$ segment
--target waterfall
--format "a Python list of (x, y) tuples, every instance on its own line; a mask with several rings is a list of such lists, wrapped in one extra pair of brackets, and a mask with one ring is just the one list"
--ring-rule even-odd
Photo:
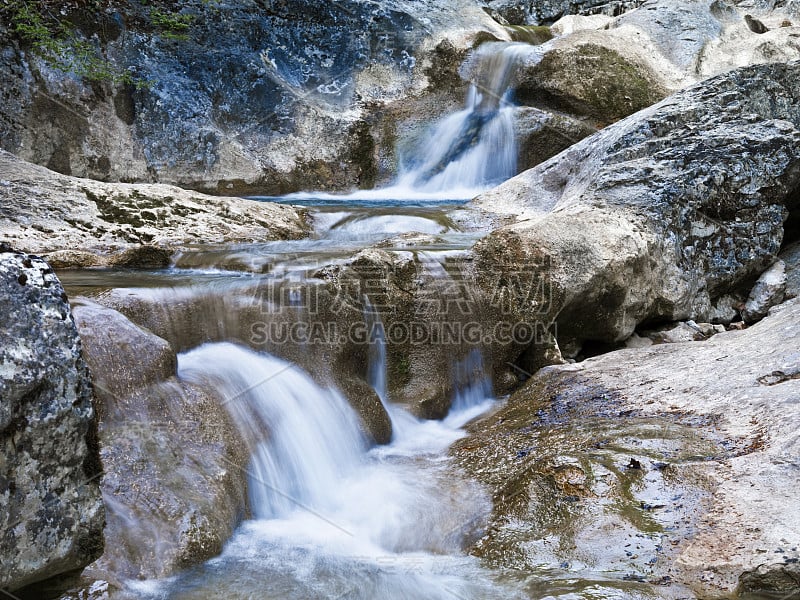
[(538, 62), (544, 52), (540, 47), (522, 43), (483, 43), (463, 66), (472, 82), (468, 92), (465, 109), (447, 117), (433, 128), (423, 145), (415, 150), (416, 158), (405, 161), (408, 165), (399, 178), (397, 185), (427, 192), (441, 192), (455, 189), (479, 191), (497, 184), (515, 175), (517, 162), (517, 144), (515, 134), (513, 107), (509, 101), (518, 66), (523, 62)]
[(515, 175), (517, 164), (517, 146), (514, 111), (511, 98), (519, 67), (523, 64), (534, 64), (539, 62), (546, 51), (547, 44), (537, 46), (520, 42), (491, 42), (480, 45), (462, 66), (462, 76), (470, 82), (464, 109), (446, 117), (433, 126), (421, 142), (414, 145), (401, 155), (399, 173), (395, 183), (387, 187), (373, 190), (362, 190), (346, 195), (312, 192), (292, 194), (287, 197), (300, 202), (311, 200), (366, 200), (469, 199)]
[(338, 393), (320, 387), (307, 375), (294, 365), (265, 354), (259, 354), (229, 343), (206, 345), (179, 356), (179, 378), (216, 388), (225, 399), (225, 408), (230, 412), (251, 449), (252, 457), (248, 475), (251, 507), (255, 516), (262, 519), (284, 517), (299, 507), (329, 508), (330, 490), (340, 485), (340, 481), (361, 464), (366, 447), (355, 413)]
[(370, 346), (368, 354), (368, 382), (376, 392), (392, 422), (392, 447), (389, 452), (399, 449), (418, 451), (422, 449), (438, 449), (460, 438), (460, 427), (490, 408), (494, 401), (491, 381), (485, 371), (482, 353), (476, 348), (471, 350), (465, 359), (454, 364), (452, 377), (455, 393), (449, 413), (442, 422), (425, 422), (415, 417), (403, 408), (392, 404), (388, 399), (387, 357), (384, 327), (379, 314), (372, 306), (366, 295), (364, 301), (364, 318), (370, 332)]

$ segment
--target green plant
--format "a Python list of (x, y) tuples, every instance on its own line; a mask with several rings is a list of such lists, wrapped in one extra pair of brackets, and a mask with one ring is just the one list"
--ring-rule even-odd
[[(0, 8), (0, 17), (9, 24), (9, 29), (28, 50), (40, 58), (50, 67), (66, 72), (71, 72), (90, 81), (106, 81), (131, 84), (140, 87), (147, 84), (139, 80), (129, 71), (120, 69), (106, 58), (99, 49), (78, 34), (70, 23), (52, 13), (50, 4), (43, 0), (6, 0)], [(97, 2), (89, 2), (86, 10), (96, 10), (100, 7)]]
[(150, 19), (153, 26), (160, 31), (162, 37), (168, 39), (185, 41), (189, 38), (188, 32), (195, 18), (193, 14), (182, 13), (178, 12), (165, 12), (155, 8), (151, 8), (150, 13)]

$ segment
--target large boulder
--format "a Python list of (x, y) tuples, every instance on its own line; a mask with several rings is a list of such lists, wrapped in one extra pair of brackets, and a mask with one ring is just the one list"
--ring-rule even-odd
[[(552, 27), (560, 36), (549, 44), (541, 62), (523, 67), (516, 95), (519, 102), (588, 117), (600, 124), (607, 124), (638, 111), (671, 93), (732, 69), (754, 64), (791, 61), (800, 58), (800, 49), (796, 44), (797, 18), (791, 3), (764, 3), (758, 6), (725, 3), (713, 0), (648, 0), (639, 7), (613, 19), (566, 16)], [(767, 31), (760, 34), (752, 31), (751, 25), (756, 16)]]
[[(189, 2), (177, 7), (173, 2), (109, 2), (107, 8), (65, 7), (61, 18), (81, 41), (88, 41), (98, 54), (91, 59), (109, 61), (112, 73), (124, 74), (123, 81), (93, 81), (54, 69), (52, 62), (36, 57), (36, 44), (16, 40), (5, 24), (13, 20), (13, 7), (4, 9), (1, 28), (0, 75), (5, 93), (0, 145), (25, 159), (66, 174), (111, 181), (156, 181), (223, 193), (284, 193), (301, 189), (372, 187), (380, 157), (368, 123), (389, 104), (403, 104), (438, 87), (435, 74), (441, 58), (436, 49), (444, 39), (463, 53), (481, 36), (507, 40), (507, 33), (485, 13), (477, 0), (402, 2), (395, 0), (349, 0), (333, 3), (322, 0), (295, 0), (288, 2)], [(81, 65), (80, 53), (66, 49), (67, 60)], [(460, 89), (450, 90), (451, 100), (461, 101)]]
[(140, 328), (115, 311), (79, 300), (74, 312), (98, 401), (100, 455), (105, 473), (102, 483), (103, 499), (107, 507), (106, 552), (86, 571), (86, 575), (120, 585), (123, 579), (163, 577), (217, 555), (240, 521), (247, 515), (246, 478), (250, 452), (224, 407), (224, 401), (211, 391), (176, 379), (176, 357), (168, 342)]
[(105, 516), (99, 485), (102, 472), (98, 454), (97, 434), (89, 374), (81, 353), (81, 345), (64, 291), (52, 269), (39, 258), (15, 252), (0, 245), (0, 532), (0, 588), (14, 590), (70, 571), (81, 570), (103, 552), (103, 529)]
[[(623, 589), (635, 582), (640, 593), (660, 597), (728, 597), (738, 591), (786, 596), (800, 592), (800, 520), (795, 499), (800, 480), (797, 457), (800, 446), (800, 354), (800, 302), (796, 299), (775, 308), (764, 320), (742, 331), (723, 332), (706, 341), (669, 344), (616, 351), (575, 364), (543, 368), (496, 413), (470, 426), (470, 435), (454, 445), (452, 452), (462, 467), (492, 489), (495, 509), (484, 536), (471, 550), (493, 566), (525, 570), (546, 568), (553, 595), (574, 591), (575, 582), (596, 581), (596, 586)], [(536, 590), (546, 596), (549, 588)]]
[(579, 349), (582, 342), (617, 342), (629, 336), (644, 321), (711, 320), (717, 304), (736, 293), (747, 295), (758, 275), (775, 261), (784, 237), (783, 222), (800, 209), (800, 93), (794, 83), (800, 74), (800, 62), (747, 67), (706, 81), (579, 142), (560, 155), (476, 198), (474, 206), (511, 223), (492, 232), (474, 246), (478, 272), (491, 277), (500, 270), (547, 263), (542, 272), (549, 305), (543, 316), (540, 305), (527, 306), (528, 321), (555, 322), (560, 348)]
[(55, 267), (112, 265), (122, 267), (157, 268), (167, 266), (174, 251), (187, 244), (264, 241), (274, 239), (293, 239), (304, 236), (308, 231), (304, 213), (290, 206), (225, 197), (214, 197), (165, 185), (133, 184), (112, 184), (65, 176), (21, 160), (0, 149), (0, 224), (3, 239), (24, 250), (47, 256)]

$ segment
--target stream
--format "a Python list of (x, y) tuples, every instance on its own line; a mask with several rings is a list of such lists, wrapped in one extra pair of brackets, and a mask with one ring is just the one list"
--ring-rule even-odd
[[(337, 390), (322, 387), (296, 365), (228, 341), (192, 346), (179, 355), (178, 378), (215, 390), (253, 450), (248, 471), (248, 492), (252, 517), (242, 523), (219, 556), (167, 579), (132, 581), (115, 598), (176, 599), (226, 598), (351, 599), (453, 599), (554, 597), (571, 598), (643, 597), (621, 581), (609, 586), (573, 579), (564, 573), (511, 573), (488, 568), (466, 551), (481, 536), (492, 508), (491, 493), (457, 469), (447, 452), (450, 445), (466, 434), (462, 426), (503, 403), (493, 397), (479, 351), (453, 366), (453, 377), (459, 378), (450, 413), (441, 421), (420, 420), (393, 402), (386, 389), (386, 344), (380, 334), (369, 349), (369, 380), (392, 419), (393, 435), (390, 444), (369, 447), (355, 413)], [(343, 261), (360, 250), (380, 242), (385, 250), (402, 249), (411, 238), (414, 250), (431, 257), (468, 248), (481, 236), (459, 226), (465, 201), (516, 173), (516, 141), (508, 96), (517, 60), (536, 60), (542, 50), (528, 44), (484, 44), (466, 67), (477, 73), (464, 108), (434, 126), (416, 154), (405, 158), (394, 186), (349, 194), (305, 193), (279, 198), (256, 198), (307, 206), (313, 218), (314, 234), (305, 240), (185, 248), (171, 268), (153, 271), (79, 270), (59, 273), (69, 296), (91, 296), (122, 290), (170, 302), (211, 289), (219, 291), (260, 281), (311, 277), (316, 267)], [(371, 312), (364, 317), (382, 331), (379, 317)]]

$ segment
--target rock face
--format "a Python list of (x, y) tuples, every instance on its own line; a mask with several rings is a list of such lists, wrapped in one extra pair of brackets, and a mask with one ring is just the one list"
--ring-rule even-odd
[(591, 580), (601, 573), (617, 572), (627, 580), (659, 584), (649, 589), (658, 597), (675, 597), (683, 584), (700, 597), (727, 597), (741, 584), (743, 591), (780, 594), (797, 593), (800, 523), (795, 501), (798, 477), (800, 372), (800, 302), (796, 299), (775, 308), (764, 320), (745, 330), (720, 333), (707, 341), (672, 344), (617, 351), (573, 365), (547, 367), (535, 375), (499, 412), (471, 426), (471, 435), (455, 444), (453, 452), (463, 467), (494, 489), (494, 513), (486, 534), (471, 551), (498, 566), (525, 569), (547, 568), (564, 574), (552, 586), (564, 594), (565, 580)]
[(642, 0), (489, 0), (488, 6), (511, 25), (537, 25), (551, 23), (566, 15), (581, 14), (601, 14), (617, 16), (626, 10), (642, 5)]
[(55, 267), (112, 265), (124, 267), (162, 267), (168, 265), (171, 254), (182, 245), (299, 238), (308, 232), (303, 213), (292, 207), (233, 198), (215, 197), (163, 185), (110, 184), (64, 176), (21, 160), (0, 149), (0, 229), (5, 240), (27, 251), (48, 256)]
[(781, 253), (780, 257), (786, 266), (786, 297), (789, 298), (800, 296), (800, 241), (790, 245)]
[(89, 576), (119, 584), (122, 579), (162, 577), (218, 554), (236, 526), (247, 515), (246, 476), (249, 452), (222, 404), (211, 392), (176, 379), (176, 355), (166, 341), (138, 327), (117, 312), (89, 303), (79, 303), (74, 312), (98, 400), (100, 455), (105, 473), (102, 483), (103, 499), (107, 507), (106, 552), (86, 571)]
[(549, 265), (542, 274), (550, 305), (543, 315), (539, 306), (530, 305), (527, 320), (554, 324), (560, 348), (580, 346), (583, 341), (612, 342), (623, 340), (643, 321), (712, 320), (717, 302), (726, 302), (732, 293), (748, 293), (755, 279), (775, 261), (784, 238), (783, 220), (797, 218), (800, 177), (800, 96), (793, 82), (800, 74), (800, 62), (749, 67), (728, 73), (673, 96), (572, 146), (565, 152), (475, 199), (474, 206), (514, 222), (493, 232), (475, 245), (477, 272), (487, 274), (532, 263)]
[[(93, 83), (59, 72), (33, 56), (29, 48), (5, 42), (0, 53), (0, 76), (5, 96), (0, 146), (28, 160), (65, 174), (111, 181), (155, 181), (229, 194), (254, 193), (284, 193), (301, 189), (371, 187), (380, 158), (368, 125), (391, 103), (402, 103), (437, 86), (436, 71), (441, 64), (436, 49), (444, 40), (464, 52), (480, 34), (507, 40), (507, 33), (472, 0), (414, 2), (351, 0), (333, 3), (322, 0), (295, 0), (291, 2), (191, 2), (180, 7), (159, 0), (155, 2), (109, 2), (107, 10), (63, 9), (80, 38), (88, 40), (120, 71), (132, 73), (138, 85)], [(451, 102), (463, 99), (459, 90)]]
[(67, 572), (81, 569), (99, 556), (103, 549), (103, 528), (105, 515), (99, 489), (101, 472), (89, 374), (81, 353), (81, 345), (62, 286), (49, 266), (39, 258), (14, 252), (0, 245), (0, 449), (0, 557), (0, 588), (13, 590)]

